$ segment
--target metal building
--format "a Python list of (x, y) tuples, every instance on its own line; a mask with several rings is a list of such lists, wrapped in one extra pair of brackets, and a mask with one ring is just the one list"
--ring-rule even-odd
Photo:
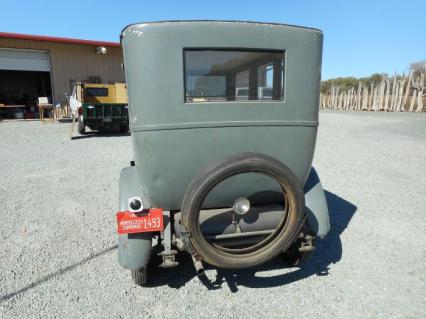
[(122, 60), (122, 51), (119, 43), (65, 38), (7, 33), (0, 32), (0, 105), (23, 104), (29, 106), (34, 105), (40, 96), (47, 97), (54, 103), (65, 103), (65, 93), (70, 94), (75, 81), (90, 81), (106, 83), (119, 82), (124, 82), (124, 73), (121, 68)]

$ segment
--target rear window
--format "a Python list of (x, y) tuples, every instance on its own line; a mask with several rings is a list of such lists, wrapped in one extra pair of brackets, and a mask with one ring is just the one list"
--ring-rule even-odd
[(85, 88), (84, 92), (86, 97), (107, 97), (108, 95), (108, 88)]
[(279, 101), (284, 99), (284, 51), (270, 50), (227, 50), (205, 49), (184, 49), (185, 102), (244, 101)]

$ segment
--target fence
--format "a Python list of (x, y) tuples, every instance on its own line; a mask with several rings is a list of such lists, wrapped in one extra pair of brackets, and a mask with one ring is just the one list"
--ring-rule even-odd
[(353, 87), (346, 90), (341, 90), (333, 84), (328, 93), (321, 93), (320, 98), (320, 104), (321, 108), (344, 110), (378, 111), (413, 112), (421, 112), (425, 111), (424, 107), (425, 91), (425, 73), (415, 77), (411, 72), (408, 76), (402, 75), (396, 75), (391, 78), (383, 78), (380, 83), (366, 85), (360, 82), (357, 87)]

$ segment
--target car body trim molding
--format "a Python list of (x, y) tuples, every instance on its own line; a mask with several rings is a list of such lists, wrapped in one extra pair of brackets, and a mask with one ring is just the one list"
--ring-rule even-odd
[(318, 121), (230, 121), (228, 122), (209, 122), (187, 123), (161, 124), (148, 125), (136, 126), (131, 126), (131, 130), (135, 132), (140, 131), (147, 131), (168, 130), (183, 129), (206, 128), (212, 128), (235, 127), (245, 127), (268, 126), (291, 126), (314, 127), (318, 127)]

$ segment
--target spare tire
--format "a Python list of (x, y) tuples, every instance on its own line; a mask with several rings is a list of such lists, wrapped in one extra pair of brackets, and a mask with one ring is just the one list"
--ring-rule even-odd
[[(304, 198), (301, 185), (289, 168), (279, 161), (270, 156), (257, 153), (242, 153), (228, 158), (209, 167), (197, 175), (190, 184), (184, 196), (182, 204), (182, 225), (187, 231), (187, 241), (191, 246), (189, 250), (208, 263), (217, 267), (232, 269), (246, 268), (258, 265), (268, 261), (287, 249), (296, 239), (304, 220)], [(199, 217), (204, 199), (215, 186), (226, 179), (243, 173), (259, 173), (272, 177), (282, 188), (287, 210), (277, 228), (267, 239), (256, 245), (254, 249), (230, 250), (215, 246), (205, 238), (200, 228)]]

